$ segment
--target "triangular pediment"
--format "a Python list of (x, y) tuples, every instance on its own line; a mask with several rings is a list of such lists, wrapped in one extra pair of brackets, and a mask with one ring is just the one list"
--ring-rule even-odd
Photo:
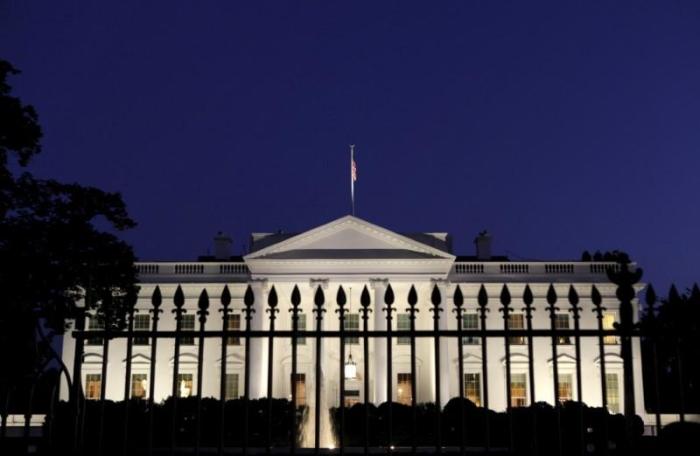
[(454, 260), (454, 256), (444, 251), (352, 216), (346, 216), (268, 246), (246, 256), (244, 260), (311, 260), (315, 259), (338, 260), (404, 259), (408, 260), (433, 259)]

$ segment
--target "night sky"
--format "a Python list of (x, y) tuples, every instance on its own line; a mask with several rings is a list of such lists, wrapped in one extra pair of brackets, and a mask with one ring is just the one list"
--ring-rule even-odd
[(37, 108), (44, 131), (44, 150), (30, 168), (40, 176), (83, 183), (122, 193), (139, 227), (124, 235), (141, 259), (193, 259), (211, 249), (211, 238), (220, 229), (233, 235), (236, 254), (245, 251), (250, 231), (300, 231), (349, 213), (349, 143), (357, 144), (357, 216), (397, 231), (447, 231), (453, 234), (456, 254), (472, 254), (475, 233), (486, 228), (494, 235), (494, 252), (515, 259), (579, 259), (582, 251), (624, 249), (646, 270), (645, 279), (664, 291), (673, 280), (682, 289), (700, 280), (700, 178), (700, 2), (542, 2), (491, 1), (411, 2), (144, 2), (0, 1), (0, 55), (24, 72), (10, 81), (19, 97)]

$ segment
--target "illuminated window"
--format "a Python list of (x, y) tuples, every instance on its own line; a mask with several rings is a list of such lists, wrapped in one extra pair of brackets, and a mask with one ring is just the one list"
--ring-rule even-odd
[[(306, 331), (306, 314), (300, 313), (298, 314), (297, 327), (298, 331)], [(296, 340), (297, 345), (305, 345), (306, 341), (306, 337), (297, 337)]]
[[(462, 325), (463, 329), (468, 330), (479, 330), (479, 319), (477, 313), (467, 313), (462, 315)], [(466, 336), (462, 338), (462, 345), (476, 345), (480, 344), (480, 338), (476, 336)]]
[(101, 392), (102, 378), (101, 374), (86, 374), (85, 385), (85, 395), (86, 399), (91, 400), (99, 400), (101, 396)]
[(617, 373), (606, 373), (606, 381), (607, 403), (609, 411), (613, 413), (620, 413), (620, 395), (618, 377)]
[(147, 397), (147, 390), (148, 386), (147, 381), (147, 374), (141, 373), (132, 374), (131, 385), (131, 398), (137, 398), (142, 399)]
[(355, 404), (360, 402), (360, 391), (358, 390), (346, 390), (345, 393), (344, 397), (344, 401), (345, 407), (351, 407)]
[(234, 373), (229, 375), (227, 372), (225, 379), (225, 400), (238, 399), (240, 395), (239, 392), (239, 374)]
[[(105, 327), (103, 319), (97, 316), (90, 316), (88, 320), (88, 329), (92, 331), (101, 331), (105, 329)], [(103, 345), (103, 338), (99, 337), (92, 337), (86, 339), (86, 345)]]
[[(409, 314), (398, 314), (397, 319), (397, 330), (402, 331), (409, 331), (411, 328), (410, 322), (410, 318)], [(410, 344), (410, 337), (397, 337), (397, 345), (405, 345)]]
[(407, 405), (411, 405), (412, 401), (412, 377), (410, 373), (398, 373), (397, 376), (397, 401), (402, 404)]
[(189, 373), (181, 373), (177, 375), (178, 391), (178, 397), (188, 397), (192, 395), (193, 391), (193, 374)]
[(560, 373), (558, 376), (558, 390), (559, 400), (561, 403), (573, 400), (573, 383), (572, 374)]
[[(134, 332), (145, 331), (150, 331), (150, 316), (147, 314), (140, 314), (134, 316)], [(133, 341), (134, 345), (149, 345), (149, 337), (145, 336), (141, 336), (135, 335)]]
[(510, 386), (511, 396), (511, 407), (522, 407), (527, 406), (527, 392), (526, 390), (527, 386), (526, 373), (512, 373), (511, 376), (511, 382)]
[[(604, 313), (603, 316), (602, 325), (604, 330), (611, 330), (615, 329), (614, 324), (616, 321), (616, 315), (613, 313)], [(603, 340), (605, 345), (615, 345), (619, 344), (619, 340), (618, 336), (613, 335), (604, 336)]]
[[(241, 323), (240, 314), (232, 314), (228, 316), (227, 325), (227, 330), (232, 331), (240, 331), (240, 325)], [(240, 345), (240, 337), (236, 336), (228, 336), (226, 340), (227, 345)]]
[(480, 373), (464, 373), (464, 387), (465, 389), (464, 396), (472, 402), (477, 406), (481, 406), (481, 394)]
[[(359, 331), (359, 314), (347, 314), (344, 321), (344, 329), (352, 331)], [(345, 337), (345, 345), (350, 344), (355, 345), (359, 344), (359, 337)]]
[[(569, 322), (569, 314), (555, 314), (554, 323), (555, 329), (560, 330), (566, 330), (570, 329)], [(559, 335), (556, 339), (558, 345), (566, 345), (570, 344), (570, 340), (569, 336)]]
[[(524, 315), (517, 313), (510, 313), (508, 316), (508, 329), (515, 330), (521, 330), (525, 329), (524, 320)], [(526, 336), (512, 336), (508, 338), (511, 345), (522, 345), (526, 344)]]
[[(182, 315), (181, 326), (181, 331), (194, 331), (195, 327), (195, 315)], [(186, 336), (188, 337), (181, 337), (180, 342), (181, 340), (181, 345), (194, 345), (194, 337)]]
[(301, 373), (297, 373), (295, 377), (293, 377), (292, 388), (296, 389), (295, 390), (296, 398), (296, 405), (297, 407), (306, 405), (306, 393), (305, 374)]

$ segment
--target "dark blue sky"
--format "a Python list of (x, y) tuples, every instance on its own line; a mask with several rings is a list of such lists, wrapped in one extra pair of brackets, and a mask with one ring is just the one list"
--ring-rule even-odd
[(122, 192), (138, 227), (126, 235), (141, 259), (191, 259), (206, 251), (217, 229), (234, 234), (237, 253), (243, 250), (249, 231), (302, 230), (349, 213), (348, 143), (357, 143), (357, 215), (397, 231), (450, 231), (458, 253), (472, 254), (474, 234), (487, 227), (494, 235), (494, 250), (517, 259), (577, 259), (583, 250), (624, 249), (646, 269), (646, 279), (665, 289), (673, 280), (683, 288), (700, 279), (700, 179), (700, 4), (696, 2), (505, 2), (229, 2), (33, 2), (1, 0), (0, 5), (0, 54), (24, 72), (12, 80), (16, 93), (38, 109), (45, 134), (43, 153), (32, 166), (38, 174)]

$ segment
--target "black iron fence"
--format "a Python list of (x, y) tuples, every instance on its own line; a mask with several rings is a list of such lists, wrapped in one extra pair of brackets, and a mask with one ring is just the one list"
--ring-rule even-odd
[[(257, 303), (249, 286), (243, 300), (244, 327), (237, 331), (228, 329), (232, 311), (230, 290), (225, 287), (214, 310), (206, 288), (200, 294), (197, 311), (198, 327), (191, 331), (182, 328), (185, 298), (179, 286), (172, 301), (176, 330), (159, 330), (163, 300), (158, 286), (151, 297), (150, 330), (134, 331), (135, 309), (130, 310), (125, 331), (85, 330), (85, 317), (78, 318), (71, 336), (75, 338), (75, 355), (71, 373), (61, 372), (69, 384), (70, 400), (58, 402), (58, 375), (51, 386), (40, 433), (32, 429), (34, 385), (28, 388), (23, 427), (11, 426), (9, 400), (22, 395), (17, 391), (7, 392), (2, 416), (1, 448), (57, 454), (78, 454), (273, 453), (321, 452), (356, 453), (399, 452), (543, 454), (624, 454), (655, 442), (643, 438), (636, 407), (632, 355), (632, 339), (639, 338), (651, 344), (665, 335), (639, 326), (633, 319), (634, 285), (641, 275), (624, 267), (608, 275), (617, 286), (619, 320), (613, 328), (604, 328), (602, 298), (595, 285), (591, 286), (590, 309), (597, 319), (597, 329), (584, 329), (578, 324), (584, 309), (573, 285), (565, 297), (559, 297), (551, 284), (546, 299), (550, 325), (548, 329), (533, 329), (534, 296), (528, 285), (521, 296), (513, 297), (505, 284), (498, 296), (489, 296), (483, 284), (476, 299), (479, 329), (462, 327), (466, 301), (458, 285), (449, 300), (434, 286), (428, 307), (433, 319), (433, 329), (416, 329), (418, 294), (413, 286), (405, 298), (398, 301), (389, 283), (381, 303), (373, 306), (366, 286), (360, 296), (361, 329), (344, 329), (348, 307), (344, 287), (329, 291), (317, 287), (313, 298), (314, 328), (300, 330), (301, 294), (296, 286), (288, 299), (280, 300), (273, 285), (263, 306)], [(321, 448), (321, 382), (315, 380), (313, 414), (298, 402), (296, 386), (291, 384), (291, 400), (273, 398), (274, 343), (291, 343), (291, 382), (297, 381), (297, 339), (315, 340), (315, 379), (321, 379), (322, 345), (333, 340), (339, 344), (338, 405), (330, 411), (338, 448)], [(489, 340), (503, 341), (508, 409), (501, 413), (489, 411)], [(618, 338), (622, 365), (623, 414), (614, 416), (608, 412), (605, 356), (606, 338)], [(533, 345), (537, 338), (551, 341), (554, 407), (537, 402)], [(347, 338), (362, 340), (364, 399), (346, 408), (345, 366)], [(392, 378), (393, 338), (409, 340), (411, 380), (410, 404), (395, 403)], [(416, 342), (424, 340), (434, 341), (434, 404), (417, 404)], [(593, 339), (598, 347), (602, 407), (585, 407), (582, 382), (595, 366), (581, 364), (582, 339)], [(479, 408), (465, 397), (464, 337), (480, 342), (482, 401)], [(459, 395), (442, 408), (441, 374), (440, 341), (457, 341), (458, 373)], [(511, 345), (517, 340), (527, 346), (529, 407), (514, 407), (512, 393)], [(370, 380), (373, 375), (370, 359), (369, 341), (386, 340), (387, 404), (369, 403)], [(116, 402), (105, 399), (110, 345), (114, 340), (126, 340), (123, 400)], [(238, 336), (244, 347), (243, 395), (226, 401), (227, 339)], [(86, 340), (102, 340), (102, 361), (98, 400), (86, 400), (82, 374)], [(135, 339), (150, 341), (149, 392), (145, 399), (132, 399), (132, 354)], [(560, 339), (573, 340), (575, 368), (576, 397), (569, 404), (561, 404), (558, 370)], [(183, 338), (197, 338), (196, 390), (190, 398), (179, 397), (179, 356)], [(218, 399), (202, 397), (205, 341), (219, 342), (221, 361)], [(251, 340), (267, 339), (267, 398), (250, 398), (251, 366), (260, 361), (251, 358)], [(154, 402), (156, 378), (169, 374), (155, 369), (159, 342), (164, 340), (173, 340), (172, 391), (163, 403)], [(678, 355), (679, 420), (685, 421), (684, 393), (687, 383), (683, 376), (684, 357)], [(266, 311), (270, 329), (253, 329), (252, 322), (256, 309)], [(399, 307), (409, 314), (410, 328), (398, 330), (392, 322)], [(387, 329), (368, 329), (371, 312), (383, 311)], [(495, 309), (502, 314), (502, 329), (486, 328), (487, 314)], [(280, 311), (291, 313), (291, 330), (279, 330), (274, 326)], [(300, 448), (303, 425), (313, 426), (314, 434), (310, 448)], [(511, 328), (509, 317), (515, 310), (525, 313), (522, 329)], [(574, 328), (563, 329), (557, 325), (557, 313), (570, 313)], [(206, 330), (206, 322), (215, 318), (221, 319), (223, 330)], [(662, 394), (657, 377), (651, 395), (658, 406)], [(323, 322), (336, 318), (339, 330), (323, 330)], [(444, 329), (440, 323), (444, 318), (454, 318), (456, 329)], [(654, 413), (656, 430), (662, 426), (659, 406)], [(651, 360), (657, 365), (655, 348)]]

